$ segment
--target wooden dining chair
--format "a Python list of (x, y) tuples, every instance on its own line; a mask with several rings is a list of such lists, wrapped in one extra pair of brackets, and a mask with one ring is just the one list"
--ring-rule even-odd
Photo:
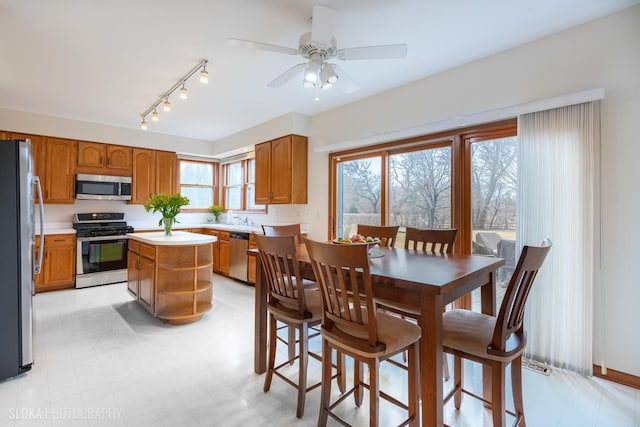
[[(408, 417), (401, 425), (419, 425), (419, 373), (417, 351), (421, 330), (417, 325), (379, 310), (373, 296), (373, 290), (366, 245), (335, 245), (328, 243), (307, 240), (306, 244), (308, 253), (322, 296), (323, 311), (321, 331), (323, 342), (323, 354), (321, 404), (318, 426), (325, 426), (329, 415), (344, 425), (349, 425), (332, 410), (353, 392), (357, 407), (362, 404), (365, 388), (370, 390), (369, 412), (370, 426), (379, 426), (379, 397), (383, 398), (408, 411)], [(380, 390), (379, 366), (381, 362), (408, 349), (408, 403), (403, 403)], [(331, 356), (333, 349), (354, 359), (354, 386), (331, 404)], [(369, 385), (364, 382), (363, 364), (369, 365)]]
[[(308, 348), (309, 332), (309, 326), (320, 325), (322, 314), (321, 294), (318, 290), (304, 287), (299, 264), (296, 255), (296, 244), (293, 236), (283, 236), (271, 237), (259, 235), (255, 235), (256, 242), (267, 283), (267, 308), (269, 315), (268, 366), (264, 386), (264, 392), (269, 391), (273, 375), (277, 375), (298, 390), (296, 414), (298, 418), (303, 417), (306, 392), (319, 386), (320, 382), (307, 388), (307, 364), (309, 355), (321, 361), (320, 356), (310, 352)], [(283, 323), (291, 330), (297, 329), (299, 333), (299, 345), (298, 354), (275, 367), (276, 351), (276, 344), (280, 339), (277, 335), (276, 321)], [(295, 383), (279, 372), (281, 368), (294, 362), (299, 360), (298, 375), (298, 382)]]
[(457, 232), (457, 229), (425, 229), (409, 227), (406, 227), (405, 246), (404, 244), (405, 249), (409, 249), (425, 251), (436, 253), (441, 253), (452, 254), (454, 243)]
[[(296, 244), (302, 244), (302, 237), (300, 224), (275, 225), (262, 225), (262, 229), (265, 236), (294, 236), (296, 239)], [(289, 359), (293, 360), (295, 353), (296, 329), (290, 327), (288, 331), (289, 353)], [(304, 285), (317, 288), (317, 285), (313, 282), (309, 282)]]
[(296, 236), (296, 243), (301, 244), (302, 242), (302, 237), (300, 224), (289, 224), (287, 225), (262, 225), (262, 229), (265, 236)]
[[(453, 396), (456, 409), (460, 408), (463, 393), (482, 400), (491, 406), (494, 427), (503, 427), (506, 422), (506, 412), (516, 418), (514, 425), (525, 426), (522, 391), (521, 356), (527, 344), (527, 336), (523, 323), (525, 305), (534, 280), (550, 249), (551, 241), (546, 238), (540, 247), (524, 246), (520, 257), (506, 291), (497, 317), (462, 309), (447, 311), (443, 316), (443, 351), (454, 355), (454, 388), (444, 399), (445, 405)], [(480, 363), (491, 368), (491, 401), (484, 395), (484, 399), (463, 389), (463, 381), (462, 358)], [(511, 379), (515, 413), (505, 410), (505, 369), (511, 363)]]
[(357, 233), (366, 237), (378, 238), (381, 239), (380, 246), (385, 247), (394, 247), (395, 245), (397, 235), (399, 226), (377, 226), (361, 224), (357, 224)]

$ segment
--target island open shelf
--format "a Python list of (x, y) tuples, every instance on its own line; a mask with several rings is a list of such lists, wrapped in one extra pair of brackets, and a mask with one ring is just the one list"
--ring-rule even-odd
[(216, 237), (194, 233), (174, 231), (172, 236), (165, 236), (163, 232), (153, 233), (129, 233), (128, 291), (142, 306), (159, 319), (171, 324), (185, 324), (198, 321), (204, 313), (212, 308), (212, 298), (213, 294), (212, 277), (213, 254), (212, 245), (217, 239)]

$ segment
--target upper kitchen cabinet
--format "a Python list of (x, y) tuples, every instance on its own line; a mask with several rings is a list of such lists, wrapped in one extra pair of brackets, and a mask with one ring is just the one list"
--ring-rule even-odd
[(177, 184), (176, 180), (177, 174), (177, 158), (175, 152), (159, 151), (155, 151), (155, 168), (156, 176), (155, 181), (156, 189), (156, 193), (167, 193), (172, 194), (176, 192)]
[(295, 135), (290, 135), (255, 145), (255, 204), (307, 204), (307, 164), (308, 160), (307, 149), (308, 142), (306, 137)]
[(76, 171), (80, 173), (102, 174), (113, 175), (130, 176), (132, 164), (132, 148), (123, 146), (114, 145), (92, 142), (78, 141), (78, 153), (77, 158)]
[(130, 203), (135, 204), (145, 204), (151, 195), (161, 193), (175, 193), (177, 185), (176, 180), (177, 172), (176, 174), (177, 161), (175, 152), (160, 151), (134, 148), (132, 151), (133, 162), (132, 173), (132, 199)]
[(132, 198), (130, 203), (135, 204), (145, 204), (149, 197), (155, 194), (155, 155), (154, 150), (134, 148), (132, 151)]
[(40, 153), (44, 152), (44, 158), (35, 155), (36, 163), (36, 168), (44, 169), (44, 177), (42, 184), (44, 203), (69, 204), (74, 204), (74, 172), (76, 153), (77, 141), (60, 138), (46, 137), (44, 150), (40, 149)]

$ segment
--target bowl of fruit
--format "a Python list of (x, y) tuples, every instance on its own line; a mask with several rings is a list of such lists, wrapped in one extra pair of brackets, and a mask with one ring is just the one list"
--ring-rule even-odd
[(378, 238), (369, 237), (359, 234), (354, 234), (347, 238), (342, 237), (333, 240), (334, 243), (343, 244), (358, 244), (363, 245), (374, 246), (380, 243), (380, 239)]

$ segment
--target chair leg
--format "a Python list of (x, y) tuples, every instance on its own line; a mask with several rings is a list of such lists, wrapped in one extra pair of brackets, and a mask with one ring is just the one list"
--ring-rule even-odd
[(412, 427), (420, 425), (419, 400), (420, 380), (419, 375), (418, 356), (417, 358), (418, 348), (418, 344), (416, 343), (408, 348), (408, 373), (407, 371), (408, 379), (408, 417), (412, 420), (408, 426)]
[(269, 314), (269, 337), (268, 344), (269, 348), (268, 355), (268, 363), (263, 390), (265, 392), (269, 391), (272, 380), (275, 363), (276, 349), (277, 337), (276, 339), (277, 331), (277, 324), (276, 320), (272, 314)]
[(322, 375), (321, 394), (320, 411), (318, 419), (318, 427), (326, 427), (327, 421), (330, 403), (331, 386), (332, 376), (332, 350), (327, 340), (323, 338), (322, 341)]
[(362, 383), (364, 379), (364, 368), (363, 364), (359, 361), (354, 359), (354, 398), (356, 406), (360, 407), (362, 403), (363, 399), (363, 391)]
[(491, 402), (493, 421), (493, 427), (504, 427), (506, 424), (505, 401), (505, 372), (506, 364), (499, 362), (494, 362), (491, 364), (492, 390)]
[(443, 374), (445, 381), (449, 381), (450, 377), (449, 367), (447, 354), (445, 352), (443, 355)]
[(338, 388), (341, 394), (346, 391), (346, 356), (338, 350), (336, 353), (336, 362), (338, 377), (337, 375), (337, 380)]
[(370, 401), (369, 405), (370, 419), (370, 427), (378, 427), (379, 423), (379, 398), (380, 394), (379, 383), (379, 368), (380, 362), (378, 358), (374, 358), (368, 362), (369, 370), (369, 381)]
[(456, 409), (460, 409), (462, 398), (463, 378), (464, 374), (463, 369), (463, 361), (461, 357), (454, 355), (454, 387), (455, 391), (454, 396), (454, 405)]
[(306, 386), (308, 359), (308, 323), (303, 323), (300, 325), (299, 342), (299, 369), (298, 392), (297, 412), (296, 414), (299, 419), (304, 415), (304, 409), (306, 394)]
[(289, 326), (288, 329), (288, 356), (291, 366), (294, 362), (295, 355), (296, 333), (296, 328)]
[(512, 388), (516, 418), (520, 418), (519, 427), (526, 427), (526, 424), (524, 414), (523, 400), (522, 385), (522, 368), (521, 355), (511, 362), (511, 368)]

